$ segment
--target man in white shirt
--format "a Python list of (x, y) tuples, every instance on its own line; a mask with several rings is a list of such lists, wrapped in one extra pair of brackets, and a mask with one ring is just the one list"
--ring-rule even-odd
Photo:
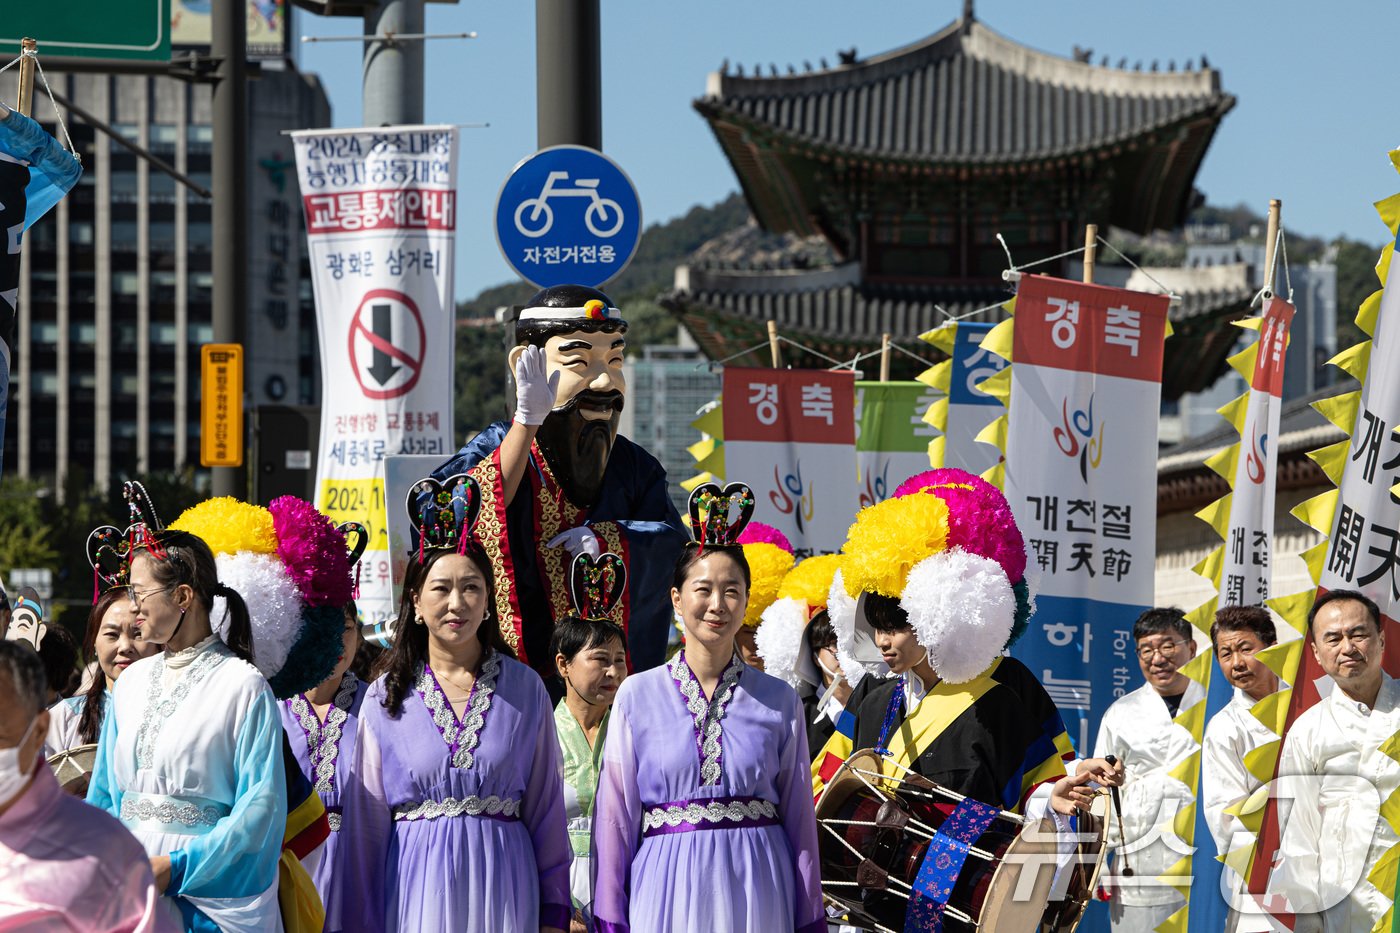
[(1317, 662), (1334, 683), (1329, 694), (1298, 717), (1285, 736), (1275, 795), (1280, 801), (1281, 842), (1269, 884), (1270, 894), (1283, 894), (1296, 916), (1295, 933), (1367, 933), (1390, 906), (1392, 891), (1378, 889), (1366, 879), (1382, 855), (1400, 839), (1379, 812), (1380, 804), (1400, 787), (1400, 764), (1380, 749), (1400, 730), (1400, 684), (1381, 669), (1385, 642), (1378, 605), (1358, 591), (1334, 590), (1320, 597), (1309, 614), (1308, 636)]
[(1205, 819), (1214, 840), (1217, 853), (1225, 853), (1247, 840), (1234, 841), (1235, 834), (1249, 832), (1237, 817), (1224, 811), (1251, 796), (1263, 783), (1246, 770), (1244, 756), (1277, 737), (1250, 712), (1254, 704), (1278, 690), (1278, 677), (1256, 657), (1257, 653), (1277, 642), (1276, 628), (1267, 610), (1257, 606), (1248, 607), (1230, 606), (1218, 611), (1211, 630), (1212, 646), (1221, 672), (1234, 689), (1232, 700), (1211, 718), (1205, 729), (1202, 754), (1202, 790)]
[(1110, 842), (1116, 849), (1113, 867), (1104, 873), (1102, 884), (1111, 892), (1110, 917), (1114, 933), (1135, 933), (1153, 930), (1186, 903), (1181, 893), (1158, 878), (1192, 849), (1171, 830), (1172, 819), (1193, 800), (1193, 789), (1168, 774), (1199, 748), (1189, 730), (1172, 722), (1176, 715), (1204, 698), (1204, 690), (1178, 670), (1197, 653), (1190, 624), (1178, 608), (1154, 608), (1143, 613), (1135, 622), (1133, 632), (1139, 663), (1147, 684), (1112, 703), (1102, 719), (1093, 753), (1097, 759), (1112, 754), (1125, 764), (1126, 774), (1122, 788), (1121, 839), (1116, 820), (1110, 820)]

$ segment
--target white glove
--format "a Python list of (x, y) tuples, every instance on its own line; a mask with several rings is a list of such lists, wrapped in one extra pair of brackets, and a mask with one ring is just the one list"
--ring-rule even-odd
[(585, 526), (579, 526), (564, 531), (547, 542), (546, 546), (552, 548), (563, 547), (569, 554), (571, 559), (575, 558), (581, 553), (585, 553), (595, 560), (602, 554), (603, 549), (600, 541), (596, 534), (589, 528)]
[(516, 409), (513, 420), (527, 426), (539, 426), (554, 407), (560, 376), (558, 371), (548, 375), (546, 358), (543, 349), (535, 346), (527, 346), (517, 360), (514, 369), (516, 388)]

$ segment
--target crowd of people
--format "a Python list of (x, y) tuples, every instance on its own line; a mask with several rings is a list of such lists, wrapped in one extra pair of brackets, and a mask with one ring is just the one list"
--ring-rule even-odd
[[(306, 565), (286, 542), (329, 533), (329, 522), (304, 503), (265, 519), (283, 537), (245, 564), (281, 560), (300, 581), (282, 614), (300, 619), (275, 652), (267, 636), (266, 587), (227, 561), (221, 521), (168, 528), (142, 516), (106, 544), (117, 565), (93, 564), (105, 587), (89, 614), (80, 663), (50, 663), (24, 639), (0, 640), (0, 930), (467, 931), (824, 933), (846, 924), (934, 930), (969, 906), (949, 903), (970, 844), (997, 819), (1046, 826), (1066, 840), (1109, 788), (1121, 788), (1121, 818), (1108, 821), (1115, 866), (1099, 880), (1117, 931), (1151, 931), (1183, 906), (1180, 889), (1162, 878), (1184, 854), (1166, 825), (1196, 799), (1179, 768), (1198, 751), (1204, 764), (1200, 806), (1220, 852), (1246, 827), (1242, 806), (1264, 783), (1248, 768), (1251, 753), (1275, 738), (1249, 711), (1281, 686), (1258, 654), (1278, 639), (1268, 612), (1258, 608), (1222, 608), (1210, 632), (1211, 649), (1237, 697), (1207, 724), (1200, 745), (1178, 715), (1200, 700), (1201, 686), (1181, 671), (1198, 647), (1180, 610), (1155, 608), (1138, 617), (1132, 633), (1145, 684), (1107, 710), (1090, 758), (1077, 755), (1050, 694), (1010, 651), (1034, 613), (1024, 542), (1001, 492), (961, 470), (936, 470), (908, 479), (889, 500), (861, 509), (840, 553), (797, 561), (782, 534), (751, 521), (755, 497), (743, 483), (697, 487), (690, 501), (691, 534), (664, 581), (669, 603), (643, 606), (626, 557), (575, 534), (525, 541), (541, 579), (568, 556), (563, 612), (547, 584), (510, 575), (528, 517), (500, 520), (544, 478), (531, 444), (557, 390), (539, 346), (515, 356), (520, 407), (483, 473), (456, 472), (423, 480), (407, 503), (416, 538), (390, 646), (382, 653), (362, 640), (346, 580), (312, 581), (317, 572), (348, 578), (344, 541)], [(1359, 592), (1335, 591), (1316, 600), (1305, 636), (1336, 689), (1295, 723), (1281, 752), (1291, 809), (1272, 886), (1303, 929), (1370, 930), (1390, 901), (1367, 877), (1397, 837), (1381, 814), (1400, 777), (1387, 743), (1400, 727), (1399, 690), (1383, 668), (1380, 609)], [(883, 805), (863, 819), (817, 819), (825, 794), (852, 776), (935, 790), (948, 805), (933, 848), (960, 832), (956, 857), (900, 880), (885, 834), (909, 823)], [(1078, 849), (1052, 845), (1053, 895), (1073, 919)], [(647, 665), (657, 634), (636, 632), (639, 618), (671, 617), (679, 645)], [(86, 781), (62, 787), (45, 761), (92, 750)], [(614, 363), (613, 330), (570, 351), (605, 373)], [(830, 836), (859, 856), (850, 874), (823, 850)], [(606, 321), (609, 309), (564, 307)], [(331, 649), (298, 653), (316, 635)], [(310, 524), (289, 536), (288, 514)]]

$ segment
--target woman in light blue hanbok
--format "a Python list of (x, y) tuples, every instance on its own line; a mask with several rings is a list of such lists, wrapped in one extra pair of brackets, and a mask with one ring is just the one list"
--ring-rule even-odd
[[(203, 540), (186, 532), (163, 531), (140, 540), (130, 567), (130, 594), (143, 640), (164, 646), (162, 653), (133, 663), (115, 684), (111, 713), (105, 717), (88, 801), (120, 818), (147, 850), (164, 906), (186, 930), (261, 933), (282, 930), (278, 899), (278, 865), (286, 819), (286, 796), (282, 754), (282, 727), (276, 700), (265, 678), (252, 664), (251, 627), (247, 607), (239, 594), (219, 582), (214, 557)], [(210, 612), (216, 595), (224, 598), (229, 612), (222, 640), (211, 625)]]

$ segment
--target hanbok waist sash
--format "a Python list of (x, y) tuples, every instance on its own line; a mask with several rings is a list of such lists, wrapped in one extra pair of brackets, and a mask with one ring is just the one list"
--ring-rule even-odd
[(473, 795), (461, 798), (447, 797), (440, 801), (432, 800), (395, 805), (392, 810), (394, 821), (418, 821), (466, 815), (486, 817), (506, 821), (518, 820), (521, 802), (518, 798), (505, 798), (494, 795), (483, 797)]
[(129, 792), (123, 795), (120, 810), (120, 821), (130, 829), (184, 835), (202, 835), (212, 830), (219, 820), (231, 814), (231, 806), (196, 796), (175, 796)]
[(642, 826), (644, 837), (673, 833), (704, 830), (768, 826), (778, 824), (778, 812), (776, 804), (763, 798), (744, 796), (727, 796), (704, 799), (676, 801), (647, 807), (643, 813)]

